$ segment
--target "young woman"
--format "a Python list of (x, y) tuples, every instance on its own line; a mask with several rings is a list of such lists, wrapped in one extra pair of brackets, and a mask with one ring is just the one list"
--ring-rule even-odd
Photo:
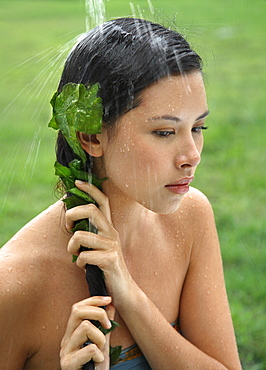
[[(32, 369), (76, 370), (92, 359), (98, 369), (109, 369), (108, 346), (122, 346), (122, 354), (112, 369), (241, 369), (225, 288), (219, 245), (211, 206), (203, 194), (190, 186), (198, 166), (203, 145), (203, 133), (208, 112), (200, 59), (180, 34), (144, 20), (125, 18), (110, 21), (89, 32), (73, 49), (66, 62), (59, 88), (70, 82), (88, 85), (99, 83), (104, 110), (102, 134), (92, 135), (76, 132), (88, 160), (88, 171), (92, 170), (99, 178), (107, 178), (103, 183), (103, 192), (88, 183), (76, 182), (77, 187), (91, 196), (99, 204), (75, 207), (67, 211), (61, 200), (39, 215), (15, 235), (1, 250), (0, 368), (5, 370)], [(97, 265), (104, 273), (108, 296), (89, 297), (84, 275), (85, 264)], [(75, 156), (60, 132), (57, 147), (57, 160), (66, 166)], [(76, 220), (88, 218), (98, 230), (98, 234), (82, 231), (70, 232)], [(114, 319), (121, 325), (105, 337), (89, 320), (99, 320), (104, 328), (110, 328), (109, 319)], [(71, 263), (71, 253), (78, 256), (76, 264)], [(80, 245), (91, 249), (80, 253)], [(88, 340), (92, 343), (87, 346), (82, 345)]]

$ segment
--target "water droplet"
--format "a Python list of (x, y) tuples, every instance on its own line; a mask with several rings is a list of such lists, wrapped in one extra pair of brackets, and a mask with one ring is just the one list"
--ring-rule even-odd
[(8, 294), (10, 291), (9, 287), (6, 291)]
[(9, 269), (8, 267), (8, 272), (10, 272), (14, 269), (11, 267)]
[(57, 332), (59, 330), (59, 326), (57, 324), (56, 329)]
[(17, 283), (21, 285), (23, 283), (21, 281), (17, 280)]
[(44, 331), (46, 329), (46, 325), (43, 325), (42, 328)]
[(187, 90), (190, 94), (192, 92), (191, 87), (188, 83), (187, 85)]

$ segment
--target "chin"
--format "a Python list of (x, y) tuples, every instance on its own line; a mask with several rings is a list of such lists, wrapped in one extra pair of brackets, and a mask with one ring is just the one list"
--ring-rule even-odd
[(164, 214), (166, 215), (175, 213), (180, 208), (182, 201), (183, 197), (170, 203), (166, 204), (162, 202), (160, 202), (164, 204), (156, 205), (149, 205), (145, 203), (142, 204), (142, 206), (151, 211), (158, 214)]

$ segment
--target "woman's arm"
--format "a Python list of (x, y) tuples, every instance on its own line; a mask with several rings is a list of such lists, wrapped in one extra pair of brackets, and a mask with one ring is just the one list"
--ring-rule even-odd
[(218, 360), (230, 369), (241, 368), (239, 361), (233, 325), (226, 292), (220, 248), (212, 209), (208, 201), (205, 196), (198, 192), (199, 203), (205, 216), (203, 220), (198, 220), (198, 232), (194, 239), (190, 264), (183, 289), (180, 308), (180, 323), (184, 336), (192, 343), (210, 356)]
[(231, 317), (228, 304), (224, 281), (222, 264), (218, 239), (212, 210), (207, 200), (203, 195), (197, 194), (197, 210), (198, 214), (195, 218), (196, 233), (191, 257), (191, 261), (184, 284), (181, 297), (179, 318), (182, 335), (176, 332), (162, 316), (158, 310), (142, 291), (136, 287), (129, 289), (129, 293), (124, 305), (120, 304), (117, 309), (125, 321), (128, 328), (150, 364), (153, 370), (160, 369), (241, 369), (241, 365), (239, 360)]
[[(176, 332), (169, 324), (154, 304), (137, 285), (130, 275), (124, 262), (117, 233), (104, 216), (104, 208), (108, 209), (106, 197), (95, 192), (91, 185), (81, 185), (81, 189), (90, 193), (100, 206), (100, 210), (91, 206), (73, 210), (67, 217), (69, 224), (76, 219), (87, 217), (91, 218), (99, 231), (99, 235), (89, 235), (83, 232), (76, 232), (69, 244), (69, 251), (74, 254), (78, 254), (80, 244), (94, 251), (83, 252), (78, 256), (77, 264), (82, 268), (88, 263), (97, 264), (105, 273), (106, 284), (115, 306), (141, 350), (154, 370), (159, 369), (241, 369), (236, 348), (234, 334), (224, 286), (224, 281), (218, 240), (211, 208), (203, 196), (197, 196), (197, 209), (203, 209), (202, 214), (195, 218), (193, 228), (199, 231), (195, 235), (195, 242), (192, 252), (190, 265), (184, 285), (180, 305), (180, 322), (184, 337)], [(204, 213), (204, 223), (202, 217)]]

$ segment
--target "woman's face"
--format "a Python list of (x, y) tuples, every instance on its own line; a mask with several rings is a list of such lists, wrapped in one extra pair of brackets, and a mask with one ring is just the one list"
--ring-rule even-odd
[(208, 113), (205, 90), (201, 74), (197, 71), (184, 76), (173, 76), (162, 79), (144, 90), (141, 96), (141, 102), (138, 107), (126, 113), (119, 119), (115, 128), (108, 135), (107, 130), (103, 132), (101, 141), (103, 146), (103, 161), (108, 187), (112, 189), (112, 194), (116, 193), (121, 195), (126, 200), (132, 200), (157, 213), (171, 213), (177, 210), (185, 193), (189, 190), (189, 184), (192, 180), (199, 161), (203, 145), (202, 127)]

